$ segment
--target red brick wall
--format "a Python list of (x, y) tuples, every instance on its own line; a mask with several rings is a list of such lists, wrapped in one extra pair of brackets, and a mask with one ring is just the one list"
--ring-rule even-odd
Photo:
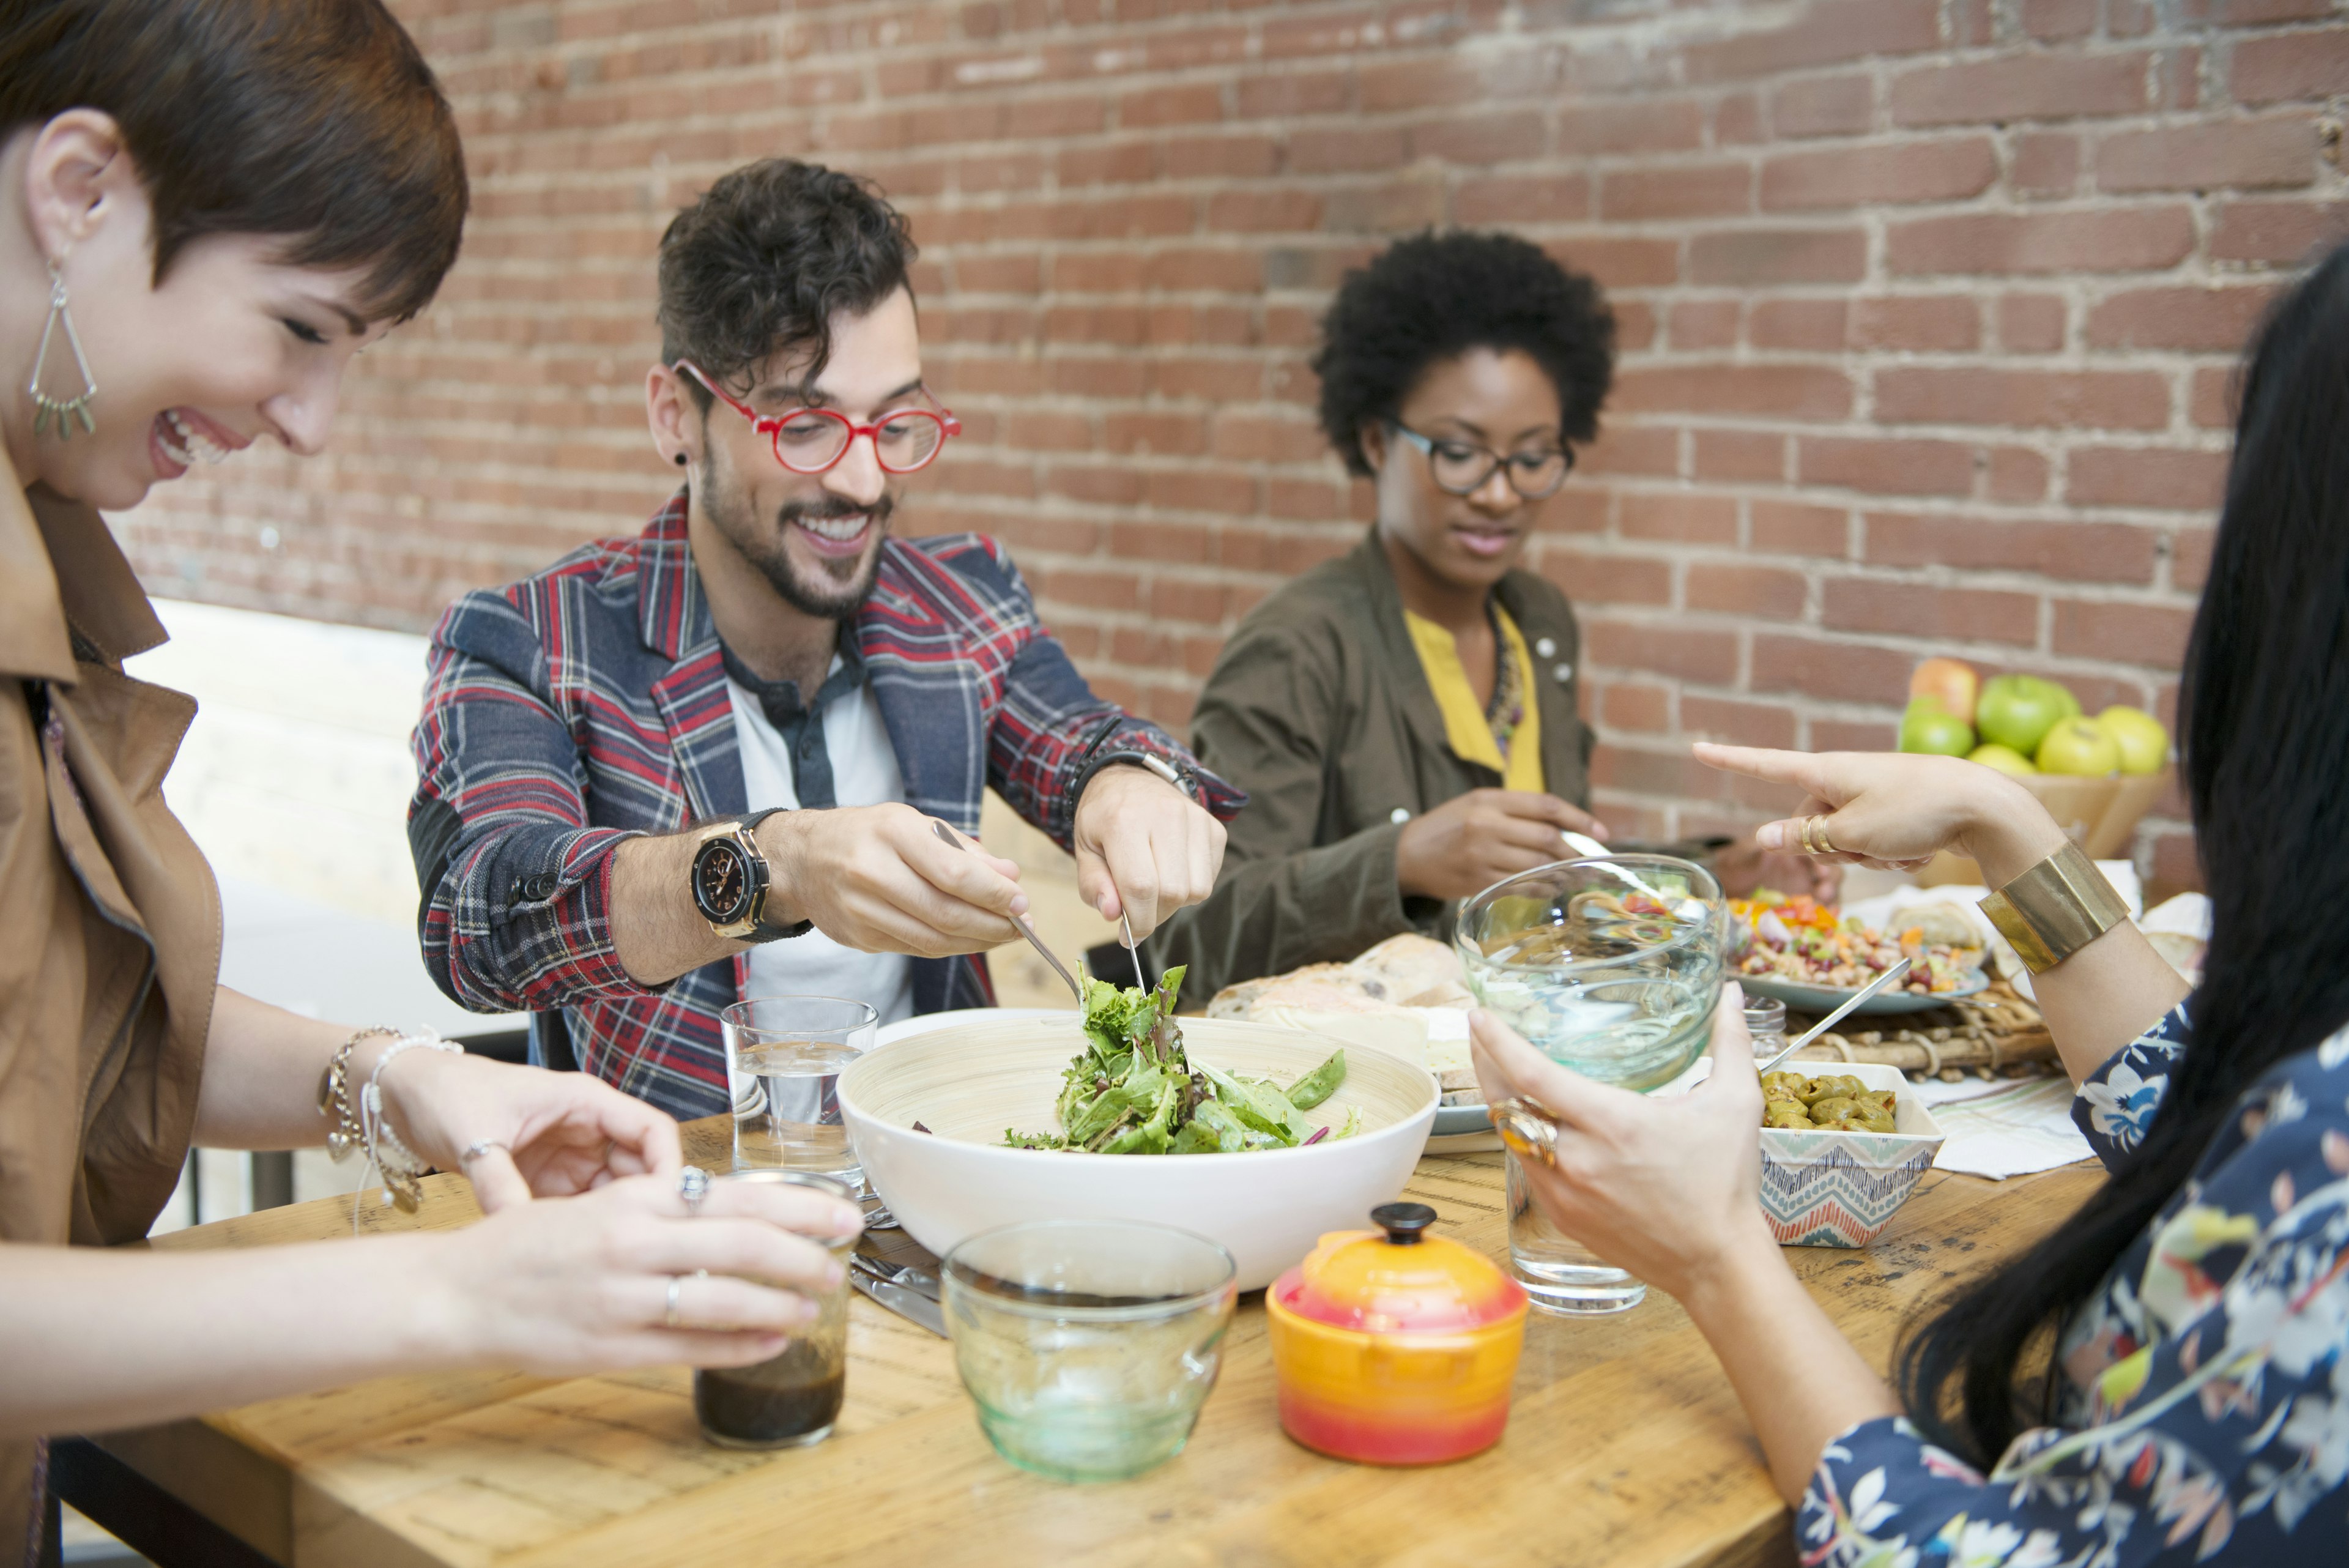
[[(477, 192), (464, 259), (431, 312), (363, 360), (334, 456), (300, 465), (254, 454), (219, 483), (185, 483), (122, 522), (157, 591), (373, 623), (421, 628), (457, 590), (526, 572), (590, 534), (631, 528), (671, 484), (642, 430), (653, 243), (668, 213), (718, 171), (765, 153), (802, 154), (877, 176), (915, 221), (928, 365), (969, 433), (921, 486), (916, 529), (987, 528), (1012, 543), (1056, 627), (1102, 688), (1176, 725), (1235, 619), (1287, 575), (1348, 545), (1365, 510), (1315, 432), (1307, 358), (1330, 286), (1385, 236), (1431, 223), (1516, 225), (1608, 284), (1627, 349), (1605, 435), (1554, 509), (1537, 561), (1582, 607), (1605, 815), (1655, 829), (1706, 826), (1752, 808), (1683, 756), (1694, 735), (1807, 747), (1889, 745), (1909, 665), (1928, 651), (2061, 675), (2088, 701), (2168, 704), (2223, 468), (2231, 357), (2277, 277), (2349, 220), (2338, 133), (2349, 78), (2349, 0), (1482, 0), (1403, 5), (1151, 0), (753, 4), (750, 0), (398, 1), (460, 104)], [(2167, 819), (2140, 846), (2162, 881), (2191, 877), (2190, 845)]]

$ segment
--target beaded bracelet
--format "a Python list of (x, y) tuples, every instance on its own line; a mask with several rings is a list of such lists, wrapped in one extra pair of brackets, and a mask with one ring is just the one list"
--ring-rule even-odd
[(383, 1202), (394, 1204), (404, 1213), (415, 1213), (421, 1204), (420, 1179), (432, 1168), (407, 1145), (390, 1126), (385, 1113), (381, 1077), (388, 1064), (407, 1049), (422, 1048), (461, 1054), (463, 1047), (428, 1030), (419, 1034), (400, 1036), (378, 1057), (359, 1101), (359, 1116), (371, 1168), (380, 1173), (384, 1182)]

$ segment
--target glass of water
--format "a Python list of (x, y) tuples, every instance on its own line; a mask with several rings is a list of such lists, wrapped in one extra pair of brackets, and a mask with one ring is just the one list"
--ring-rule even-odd
[(1552, 1223), (1533, 1199), (1516, 1152), (1505, 1154), (1508, 1233), (1513, 1272), (1536, 1309), (1559, 1315), (1599, 1315), (1629, 1310), (1644, 1299), (1648, 1286), (1621, 1269), (1609, 1266)]
[(876, 1043), (877, 1014), (861, 1001), (815, 996), (781, 996), (743, 1000), (724, 1009), (720, 1016), (734, 1125), (734, 1169), (790, 1168), (833, 1175), (859, 1184), (863, 1178), (837, 1104), (838, 1073)]
[(1629, 855), (1557, 862), (1500, 881), (1464, 903), (1457, 917), (1454, 941), (1479, 1003), (1560, 1064), (1602, 1083), (1644, 1092), (1673, 1081), (1703, 1052), (1720, 992), (1729, 919), (1719, 885), (1709, 872), (1692, 863), (1663, 856)]
[(1039, 1220), (1001, 1227), (968, 1238), (943, 1263), (944, 1304), (958, 1372), (978, 1407), (982, 1429), (999, 1454), (1020, 1468), (1066, 1482), (1114, 1480), (1135, 1476), (1174, 1456), (1185, 1446), (1219, 1371), (1221, 1345), (1236, 1306), (1236, 1264), (1230, 1254), (1213, 1241), (1171, 1227), (1135, 1221)]

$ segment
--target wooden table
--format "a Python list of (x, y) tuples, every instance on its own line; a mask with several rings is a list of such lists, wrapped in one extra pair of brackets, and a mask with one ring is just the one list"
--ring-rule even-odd
[[(102, 1438), (103, 1449), (289, 1568), (498, 1564), (498, 1568), (648, 1568), (655, 1564), (1082, 1563), (1088, 1568), (1129, 1564), (1738, 1564), (1793, 1562), (1788, 1512), (1772, 1490), (1749, 1425), (1712, 1354), (1675, 1303), (1657, 1293), (1628, 1314), (1586, 1322), (1532, 1316), (1507, 1437), (1482, 1457), (1427, 1470), (1384, 1470), (1332, 1461), (1290, 1443), (1279, 1430), (1261, 1298), (1245, 1300), (1227, 1340), (1222, 1376), (1185, 1453), (1142, 1479), (1078, 1488), (1016, 1471), (989, 1450), (957, 1380), (947, 1344), (854, 1297), (847, 1401), (835, 1436), (817, 1448), (768, 1455), (723, 1451), (698, 1438), (683, 1368), (563, 1380), (467, 1373), (389, 1379)], [(1934, 1172), (1868, 1250), (1789, 1249), (1788, 1259), (1846, 1333), (1880, 1367), (1902, 1317), (1949, 1279), (2028, 1244), (2077, 1206), (2101, 1178), (2092, 1165), (1998, 1183)], [(1408, 1191), (1439, 1210), (1440, 1229), (1498, 1258), (1506, 1249), (1499, 1155), (1426, 1158)], [(243, 1246), (350, 1235), (347, 1202), (327, 1199), (157, 1238), (159, 1249)], [(368, 1229), (452, 1228), (478, 1217), (462, 1180), (434, 1177), (419, 1216), (367, 1208)], [(688, 1155), (723, 1165), (723, 1122), (690, 1126)]]

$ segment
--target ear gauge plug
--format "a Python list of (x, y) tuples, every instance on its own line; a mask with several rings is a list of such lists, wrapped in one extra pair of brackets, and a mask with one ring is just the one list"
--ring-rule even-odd
[(673, 461), (677, 466), (686, 466), (688, 462), (688, 457), (686, 453), (680, 451), (673, 455)]

